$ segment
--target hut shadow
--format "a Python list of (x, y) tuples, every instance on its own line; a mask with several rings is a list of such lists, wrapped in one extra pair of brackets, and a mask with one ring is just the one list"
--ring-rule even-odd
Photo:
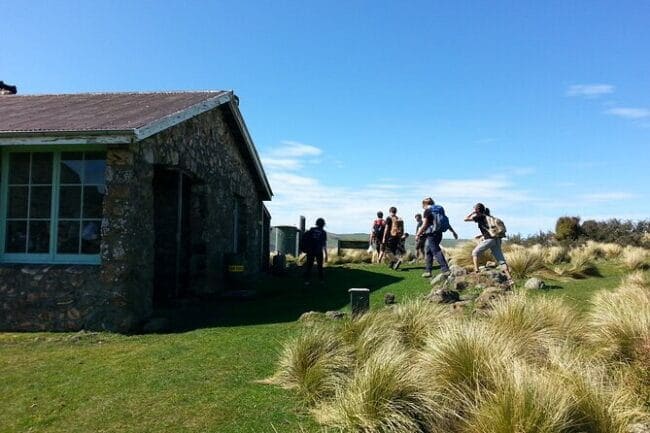
[(323, 284), (313, 275), (309, 285), (305, 285), (300, 269), (294, 269), (282, 276), (261, 275), (259, 279), (244, 284), (240, 284), (240, 288), (254, 291), (256, 295), (248, 299), (245, 296), (239, 299), (217, 297), (191, 301), (176, 307), (155, 311), (156, 317), (165, 317), (169, 323), (169, 333), (184, 332), (196, 329), (214, 327), (242, 326), (291, 322), (297, 320), (302, 313), (309, 311), (326, 311), (342, 309), (349, 305), (349, 288), (367, 288), (372, 292), (404, 279), (396, 275), (388, 275), (356, 268), (338, 267), (326, 268)]

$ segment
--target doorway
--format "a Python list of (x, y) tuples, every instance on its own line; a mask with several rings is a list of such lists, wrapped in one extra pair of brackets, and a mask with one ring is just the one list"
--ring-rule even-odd
[(191, 207), (191, 177), (179, 170), (154, 165), (153, 189), (154, 199), (154, 284), (153, 299), (154, 307), (167, 305), (173, 299), (181, 297), (188, 291), (190, 283), (191, 243), (190, 211)]

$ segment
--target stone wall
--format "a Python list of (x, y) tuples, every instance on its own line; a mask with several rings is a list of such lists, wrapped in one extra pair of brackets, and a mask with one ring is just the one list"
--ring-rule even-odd
[(191, 217), (193, 257), (191, 261), (192, 291), (199, 293), (213, 293), (224, 289), (224, 262), (233, 251), (233, 205), (238, 196), (246, 240), (245, 247), (236, 257), (245, 264), (247, 274), (259, 272), (262, 261), (262, 198), (255, 180), (251, 163), (244, 155), (244, 141), (233, 127), (226, 108), (217, 108), (130, 146), (111, 146), (107, 150), (106, 188), (102, 226), (101, 265), (90, 266), (36, 265), (0, 265), (0, 330), (77, 330), (82, 329), (128, 331), (136, 327), (152, 314), (154, 259), (153, 196), (154, 164), (182, 170), (195, 180), (192, 189)]

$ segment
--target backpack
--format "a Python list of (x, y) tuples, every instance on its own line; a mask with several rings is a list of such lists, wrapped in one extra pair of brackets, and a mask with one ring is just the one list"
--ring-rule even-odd
[(433, 205), (428, 208), (431, 210), (433, 219), (431, 226), (426, 229), (429, 234), (438, 232), (443, 233), (449, 230), (450, 226), (449, 220), (445, 213), (444, 208), (439, 205)]
[(391, 216), (391, 223), (390, 236), (394, 238), (397, 237), (401, 237), (404, 233), (404, 224), (402, 219), (396, 216)]
[(300, 244), (300, 251), (306, 253), (317, 254), (322, 244), (323, 230), (319, 229), (315, 227), (312, 227), (303, 234)]
[(503, 221), (496, 217), (489, 215), (485, 215), (488, 226), (488, 231), (491, 237), (496, 238), (502, 238), (506, 237), (506, 227)]
[(383, 235), (385, 228), (385, 221), (382, 219), (376, 219), (373, 224), (372, 231), (373, 235), (375, 239), (381, 239)]

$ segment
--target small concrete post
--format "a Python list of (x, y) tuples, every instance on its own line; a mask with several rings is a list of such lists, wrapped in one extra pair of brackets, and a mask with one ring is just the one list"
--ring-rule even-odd
[(369, 310), (369, 289), (365, 288), (351, 288), (349, 290), (352, 315), (353, 316), (361, 315)]

